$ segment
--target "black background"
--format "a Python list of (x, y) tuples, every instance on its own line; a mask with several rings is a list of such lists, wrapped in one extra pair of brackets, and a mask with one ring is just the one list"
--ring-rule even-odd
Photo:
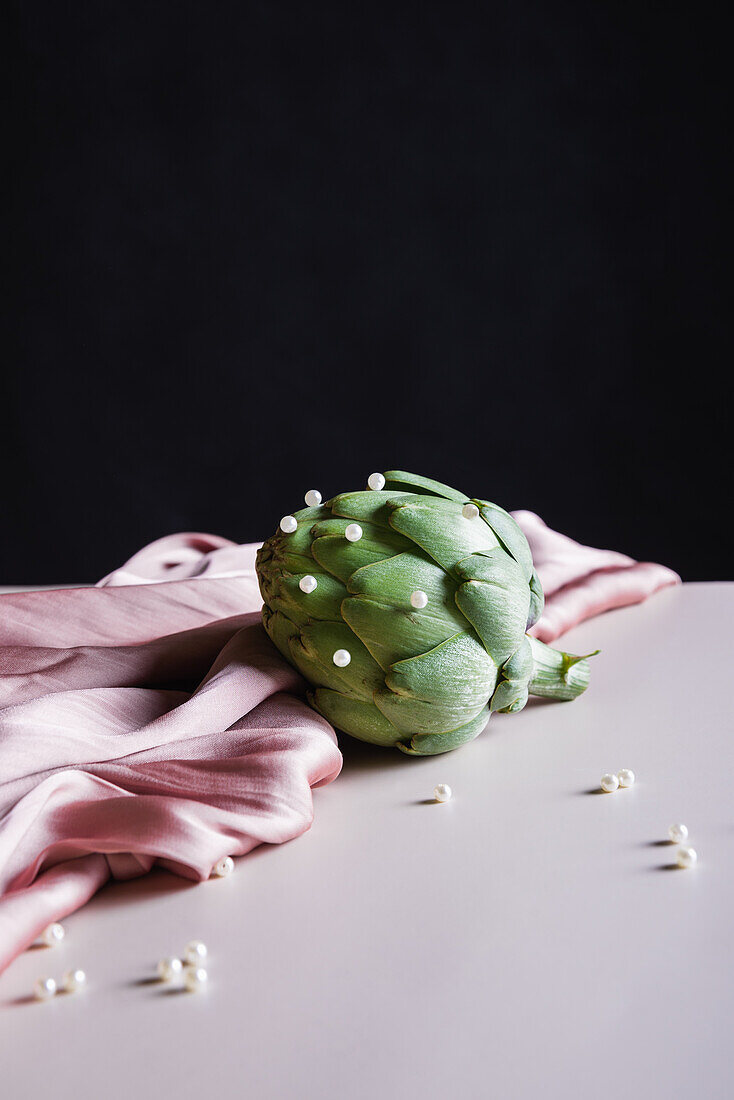
[(381, 5), (249, 3), (126, 3), (16, 3), (11, 78), (13, 116), (9, 312), (17, 347), (7, 361), (2, 423), (4, 536), (0, 540), (0, 584), (95, 580), (151, 539), (179, 529), (213, 531), (244, 542), (264, 538), (312, 485), (327, 495), (362, 486), (369, 472), (398, 466), (436, 477), (510, 508), (529, 507), (580, 540), (667, 563), (692, 580), (729, 576), (728, 543), (718, 531), (731, 452), (723, 371), (731, 361), (727, 280), (731, 243), (726, 216), (730, 190), (725, 99), (730, 40), (700, 6), (538, 3)]

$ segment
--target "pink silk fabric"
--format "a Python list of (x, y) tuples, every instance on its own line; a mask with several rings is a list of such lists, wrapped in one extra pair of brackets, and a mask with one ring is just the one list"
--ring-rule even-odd
[[(221, 856), (244, 854), (260, 843), (281, 843), (308, 830), (313, 816), (312, 789), (334, 780), (342, 765), (334, 730), (303, 702), (303, 681), (273, 648), (260, 625), (260, 598), (253, 564), (257, 545), (239, 546), (213, 535), (184, 534), (166, 537), (146, 547), (94, 588), (0, 594), (0, 971), (50, 924), (82, 906), (110, 876), (126, 879), (146, 872), (155, 863), (193, 880), (205, 879)], [(546, 527), (532, 512), (515, 513), (529, 540), (548, 599), (545, 614), (533, 631), (545, 641), (600, 611), (642, 600), (658, 588), (680, 580), (662, 566), (639, 565), (623, 555), (583, 547)]]

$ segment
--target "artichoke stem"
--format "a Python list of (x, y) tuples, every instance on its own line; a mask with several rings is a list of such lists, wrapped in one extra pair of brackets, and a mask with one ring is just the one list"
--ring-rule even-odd
[(533, 671), (529, 686), (530, 694), (568, 702), (584, 692), (588, 686), (590, 675), (590, 668), (587, 658), (595, 655), (598, 650), (584, 656), (578, 656), (557, 650), (530, 636), (530, 642), (533, 658)]

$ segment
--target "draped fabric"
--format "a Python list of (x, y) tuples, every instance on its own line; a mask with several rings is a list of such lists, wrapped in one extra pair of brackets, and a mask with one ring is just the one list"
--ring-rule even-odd
[[(0, 971), (48, 925), (82, 906), (110, 876), (125, 879), (147, 872), (154, 862), (190, 879), (205, 879), (222, 856), (244, 854), (260, 843), (281, 843), (308, 830), (313, 816), (312, 789), (331, 782), (340, 772), (341, 757), (333, 729), (304, 703), (302, 678), (277, 654), (261, 627), (254, 559), (257, 546), (238, 546), (216, 535), (184, 534), (164, 538), (145, 548), (95, 587), (0, 595)], [(680, 580), (663, 566), (636, 563), (623, 555), (583, 547), (550, 530), (531, 512), (515, 514), (530, 542), (547, 598), (546, 612), (533, 631), (546, 642), (591, 614), (644, 599), (658, 588)]]

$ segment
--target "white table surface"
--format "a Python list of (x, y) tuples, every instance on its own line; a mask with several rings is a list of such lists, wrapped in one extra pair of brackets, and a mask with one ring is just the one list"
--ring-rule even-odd
[[(112, 884), (66, 922), (67, 936), (60, 948), (28, 950), (0, 980), (0, 1093), (9, 1100), (28, 1097), (89, 1098), (208, 1097), (258, 1100), (458, 1097), (463, 1098), (729, 1098), (734, 1096), (734, 744), (731, 699), (734, 584), (692, 584), (585, 624), (565, 637), (565, 647), (581, 653), (600, 646), (587, 695), (570, 704), (537, 703), (516, 716), (496, 716), (480, 739), (448, 756), (418, 760), (344, 740), (345, 764), (340, 779), (315, 794), (315, 824), (308, 835), (278, 848), (261, 848), (238, 862), (234, 876), (194, 886), (161, 871), (131, 883)], [(210, 945), (210, 988), (201, 995), (172, 993), (151, 980), (158, 957), (180, 950), (194, 936)], [(27, 999), (35, 978), (73, 965), (88, 971), (89, 990), (41, 1005)], [(672, 870), (675, 848), (663, 843), (670, 822), (685, 821), (700, 859), (693, 871)], [(635, 787), (608, 795), (595, 792), (602, 772), (625, 767), (638, 773)], [(444, 806), (427, 802), (437, 781), (451, 784), (456, 797)]]

